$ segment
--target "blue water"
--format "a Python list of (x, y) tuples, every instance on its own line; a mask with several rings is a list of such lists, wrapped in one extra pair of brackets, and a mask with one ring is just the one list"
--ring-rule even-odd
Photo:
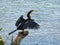
[(0, 0), (0, 27), (4, 28), (2, 29), (4, 30), (0, 31), (0, 34), (3, 38), (5, 42), (5, 45), (10, 45), (11, 41), (11, 36), (14, 35), (14, 37), (16, 37), (18, 32), (17, 30), (15, 33), (9, 36), (8, 33), (14, 30), (15, 28), (16, 30), (15, 24), (16, 20), (22, 15), (24, 15), (24, 18), (27, 18), (26, 15), (28, 12), (29, 11), (33, 9), (33, 10), (37, 10), (37, 12), (33, 12), (31, 15), (33, 20), (34, 19), (40, 26), (40, 28), (39, 29), (34, 31), (35, 30), (30, 29), (26, 29), (29, 31), (29, 35), (25, 38), (22, 40), (21, 45), (37, 45), (35, 44), (42, 45), (60, 45), (60, 0)]

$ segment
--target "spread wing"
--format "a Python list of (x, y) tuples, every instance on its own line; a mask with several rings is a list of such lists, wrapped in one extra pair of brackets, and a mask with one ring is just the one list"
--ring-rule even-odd
[(25, 23), (23, 28), (26, 29), (26, 28), (31, 29), (38, 29), (40, 27), (39, 24), (38, 25), (35, 21), (31, 20), (26, 22)]
[(18, 27), (18, 25), (24, 21), (24, 19), (22, 15), (21, 18), (20, 16), (16, 22), (15, 26)]

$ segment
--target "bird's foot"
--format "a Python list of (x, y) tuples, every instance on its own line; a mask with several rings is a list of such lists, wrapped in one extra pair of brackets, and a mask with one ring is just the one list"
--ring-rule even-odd
[(27, 30), (23, 30), (22, 33), (24, 35), (25, 35), (29, 32)]

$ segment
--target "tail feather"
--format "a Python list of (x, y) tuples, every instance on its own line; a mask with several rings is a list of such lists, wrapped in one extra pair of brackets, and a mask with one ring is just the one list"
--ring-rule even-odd
[(13, 31), (8, 34), (9, 35), (15, 32), (16, 30)]

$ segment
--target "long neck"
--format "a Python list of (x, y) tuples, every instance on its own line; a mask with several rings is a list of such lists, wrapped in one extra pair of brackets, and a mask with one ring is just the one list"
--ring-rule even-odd
[(27, 19), (31, 19), (30, 13), (27, 17), (29, 18)]
[(30, 13), (31, 15), (32, 11), (33, 10), (29, 11), (27, 15), (28, 19), (31, 19)]

